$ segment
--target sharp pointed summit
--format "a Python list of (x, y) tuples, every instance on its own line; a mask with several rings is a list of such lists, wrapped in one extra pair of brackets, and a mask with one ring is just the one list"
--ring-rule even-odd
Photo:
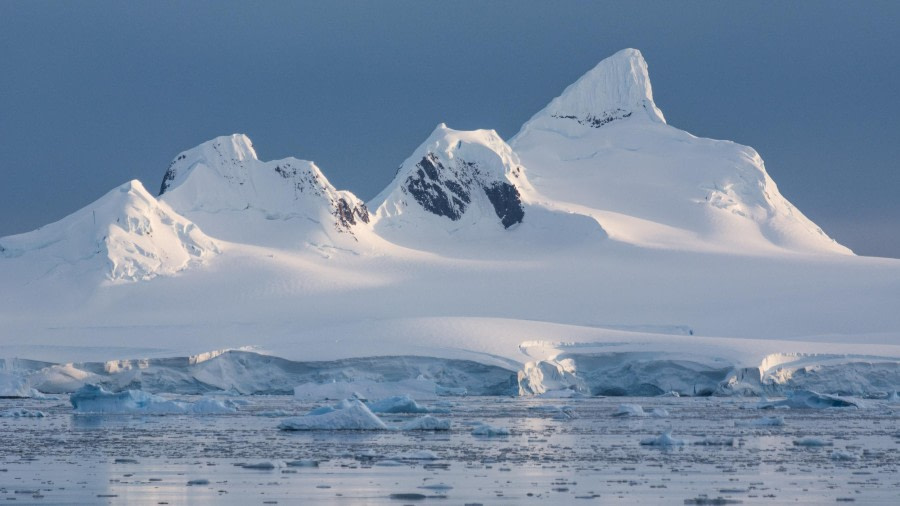
[(624, 49), (605, 59), (564, 90), (562, 94), (553, 100), (542, 110), (535, 115), (526, 125), (539, 120), (559, 124), (574, 123), (593, 128), (599, 128), (614, 121), (632, 118), (648, 119), (654, 122), (666, 123), (663, 114), (654, 102), (647, 64), (639, 49)]
[(766, 171), (761, 157), (751, 148), (727, 141), (698, 138), (667, 124), (653, 99), (646, 63), (638, 50), (627, 48), (600, 62), (525, 124), (510, 143), (528, 170), (538, 192), (543, 196), (595, 217), (614, 239), (654, 247), (761, 253), (780, 251), (851, 254), (849, 250), (833, 240), (781, 195), (776, 185)]

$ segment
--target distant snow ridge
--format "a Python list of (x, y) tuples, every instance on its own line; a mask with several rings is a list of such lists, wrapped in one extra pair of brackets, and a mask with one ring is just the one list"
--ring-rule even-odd
[(449, 227), (476, 223), (483, 219), (496, 223), (507, 229), (523, 221), (525, 213), (520, 189), (528, 184), (524, 172), (511, 148), (492, 130), (460, 131), (453, 130), (441, 123), (429, 137), (400, 167), (392, 183), (371, 202), (379, 220), (387, 220), (393, 223), (413, 220), (424, 215), (441, 217)]
[(114, 281), (129, 281), (146, 280), (162, 275), (171, 275), (193, 266), (202, 264), (220, 252), (219, 246), (194, 224), (149, 194), (138, 180), (133, 180), (118, 187), (91, 204), (59, 221), (28, 233), (3, 238), (1, 256), (14, 257), (29, 255), (55, 266), (71, 266), (85, 262), (100, 262), (107, 278)]
[(294, 158), (265, 162), (259, 161), (249, 138), (241, 133), (213, 139), (180, 154), (172, 162), (165, 173), (160, 190), (160, 197), (182, 213), (202, 211), (209, 213), (246, 210), (260, 212), (267, 220), (307, 219), (320, 223), (327, 231), (352, 232), (353, 227), (369, 222), (369, 213), (364, 203), (349, 191), (337, 191), (313, 162)]

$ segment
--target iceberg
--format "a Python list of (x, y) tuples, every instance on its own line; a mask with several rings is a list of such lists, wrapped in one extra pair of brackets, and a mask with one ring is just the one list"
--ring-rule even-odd
[(328, 430), (391, 430), (388, 426), (363, 403), (356, 399), (342, 401), (329, 410), (315, 410), (307, 415), (285, 419), (279, 424), (278, 429), (293, 431)]
[(174, 401), (139, 390), (127, 390), (120, 392), (110, 392), (98, 385), (85, 385), (70, 396), (70, 401), (76, 414), (151, 414), (155, 415), (178, 414), (228, 414), (236, 411), (232, 404), (213, 399), (203, 399), (194, 403)]

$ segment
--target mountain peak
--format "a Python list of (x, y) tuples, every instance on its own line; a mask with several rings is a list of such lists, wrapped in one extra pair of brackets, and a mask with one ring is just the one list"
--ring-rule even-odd
[(649, 118), (653, 122), (665, 123), (664, 116), (654, 103), (647, 65), (639, 49), (624, 49), (605, 59), (564, 90), (560, 96), (554, 99), (528, 122), (549, 117), (555, 120), (574, 121), (582, 125), (598, 128), (617, 120), (635, 117)]
[(375, 208), (379, 218), (397, 221), (419, 220), (425, 217), (433, 224), (437, 220), (452, 229), (457, 229), (465, 216), (465, 223), (477, 222), (481, 216), (495, 215), (504, 229), (522, 222), (524, 215), (519, 188), (530, 187), (516, 155), (494, 130), (457, 131), (441, 123), (401, 166), (393, 182), (373, 200), (371, 207)]
[(227, 169), (223, 176), (229, 179), (235, 179), (242, 183), (246, 178), (245, 162), (258, 160), (257, 155), (249, 138), (244, 134), (233, 134), (231, 135), (217, 137), (179, 154), (169, 165), (163, 179), (159, 194), (162, 195), (184, 181), (188, 173), (198, 164), (204, 163)]

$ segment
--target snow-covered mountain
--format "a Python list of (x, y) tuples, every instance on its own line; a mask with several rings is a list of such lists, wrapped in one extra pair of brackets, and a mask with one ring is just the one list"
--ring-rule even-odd
[(158, 202), (134, 181), (57, 223), (0, 242), (0, 392), (71, 391), (86, 382), (171, 391), (285, 392), (300, 382), (354, 380), (395, 381), (422, 376), (441, 385), (481, 393), (540, 393), (556, 389), (611, 393), (749, 394), (800, 388), (881, 395), (900, 388), (900, 260), (858, 257), (832, 240), (781, 195), (755, 151), (731, 142), (697, 138), (668, 124), (653, 99), (646, 63), (637, 50), (625, 50), (601, 62), (533, 117), (507, 145), (493, 130), (455, 131), (441, 124), (400, 167), (392, 182), (367, 206), (350, 193), (336, 190), (313, 163), (295, 159), (261, 162), (243, 134), (217, 138), (178, 155), (165, 173)]
[(160, 275), (171, 275), (191, 267), (202, 265), (220, 252), (219, 245), (192, 223), (149, 194), (138, 180), (133, 180), (111, 191), (96, 201), (61, 220), (31, 232), (0, 239), (0, 258), (18, 258), (24, 269), (37, 268), (41, 276), (66, 273), (97, 272), (104, 277), (114, 281), (148, 280)]
[(783, 197), (766, 171), (761, 157), (751, 148), (730, 142), (698, 138), (668, 125), (654, 102), (647, 65), (639, 50), (625, 49), (598, 64), (530, 119), (510, 142), (529, 172), (530, 179), (543, 196), (564, 208), (596, 217), (613, 239), (642, 246), (687, 250), (722, 251), (756, 254), (788, 252), (851, 254), (850, 250), (834, 241)]
[[(265, 162), (259, 160), (249, 138), (241, 133), (213, 139), (178, 155), (166, 170), (160, 190), (160, 199), (221, 238), (237, 242), (261, 243), (267, 245), (299, 245), (308, 240), (335, 240), (341, 233), (353, 237), (355, 228), (369, 223), (369, 213), (364, 203), (350, 192), (336, 190), (313, 162), (294, 158)], [(265, 222), (289, 223), (288, 228)]]
[(371, 202), (379, 222), (395, 227), (407, 222), (412, 226), (455, 228), (470, 226), (483, 226), (509, 228), (522, 222), (525, 215), (520, 188), (529, 185), (517, 157), (494, 130), (480, 130), (468, 132), (452, 130), (442, 123), (434, 131), (399, 168), (393, 182)]

